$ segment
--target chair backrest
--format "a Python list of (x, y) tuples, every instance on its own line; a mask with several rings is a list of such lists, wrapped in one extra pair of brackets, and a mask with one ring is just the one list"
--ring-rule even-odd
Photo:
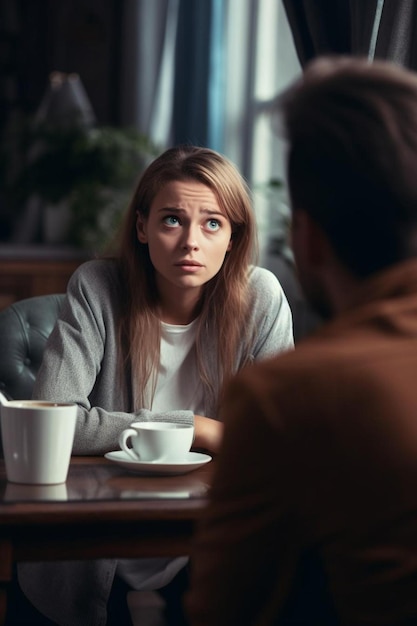
[(53, 294), (33, 297), (18, 301), (6, 308), (0, 312), (0, 389), (8, 397), (14, 399), (29, 399), (32, 394), (33, 385), (42, 360), (45, 344), (55, 324), (65, 296), (61, 294)]

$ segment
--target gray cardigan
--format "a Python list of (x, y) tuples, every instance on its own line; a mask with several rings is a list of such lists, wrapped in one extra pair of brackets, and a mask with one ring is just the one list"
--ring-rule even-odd
[[(132, 385), (130, 379), (121, 380), (117, 368), (117, 334), (116, 321), (124, 293), (113, 261), (88, 261), (78, 269), (70, 280), (67, 293), (67, 298), (56, 326), (49, 339), (42, 364), (35, 384), (33, 398), (78, 403), (78, 421), (73, 450), (74, 454), (101, 454), (118, 448), (117, 442), (119, 433), (133, 421), (154, 419), (166, 422), (167, 414), (157, 414), (144, 410), (134, 413), (132, 402)], [(276, 277), (268, 270), (256, 267), (251, 270), (250, 285), (251, 310), (248, 323), (255, 331), (253, 344), (250, 350), (250, 358), (254, 360), (262, 359), (293, 346), (292, 321), (288, 304)], [(216, 355), (213, 350), (214, 340), (209, 334), (205, 339), (204, 354), (218, 394), (221, 382), (217, 377)], [(191, 411), (176, 411), (169, 414), (169, 420), (192, 423), (193, 415)], [(205, 415), (215, 418), (215, 399), (208, 399)], [(242, 346), (236, 360), (236, 371), (242, 367), (244, 357)]]
[[(73, 450), (74, 454), (99, 454), (118, 449), (118, 436), (132, 421), (149, 420), (174, 421), (192, 423), (194, 414), (190, 411), (174, 411), (167, 413), (155, 413), (145, 409), (134, 412), (132, 404), (132, 382), (127, 375), (122, 381), (117, 368), (117, 332), (116, 321), (123, 303), (123, 288), (114, 262), (107, 260), (88, 261), (77, 269), (69, 282), (66, 299), (57, 323), (48, 341), (43, 360), (34, 388), (33, 398), (78, 403), (78, 419)], [(116, 569), (117, 560), (22, 564), (18, 568), (20, 586), (31, 602), (45, 615), (62, 626), (104, 625), (106, 621), (106, 605)], [(248, 323), (253, 331), (253, 341), (249, 352), (251, 360), (263, 359), (293, 347), (292, 317), (288, 303), (276, 277), (266, 269), (253, 267), (250, 276), (250, 294), (251, 304)], [(221, 382), (217, 377), (216, 357), (213, 338), (208, 334), (205, 338), (205, 353), (207, 357), (207, 366), (215, 382), (215, 392), (219, 393)], [(207, 399), (206, 416), (216, 418), (215, 399)], [(242, 346), (236, 359), (236, 372), (244, 364), (245, 352)]]

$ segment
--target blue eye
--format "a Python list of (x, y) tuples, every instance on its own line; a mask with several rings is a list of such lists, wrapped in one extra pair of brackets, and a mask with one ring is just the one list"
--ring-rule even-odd
[(208, 229), (212, 231), (217, 231), (220, 227), (220, 223), (218, 220), (214, 219), (211, 219), (207, 221), (207, 223)]
[(178, 225), (179, 223), (178, 217), (171, 215), (163, 218), (163, 223), (171, 227), (174, 227)]

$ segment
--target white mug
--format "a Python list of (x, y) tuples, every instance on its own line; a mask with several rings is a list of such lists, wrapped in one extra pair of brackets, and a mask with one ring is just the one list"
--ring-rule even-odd
[(10, 482), (29, 484), (47, 485), (64, 483), (67, 478), (75, 431), (77, 415), (77, 405), (72, 403), (56, 403), (47, 401), (29, 400), (2, 402), (1, 409), (1, 430), (3, 450), (7, 477)]
[[(119, 437), (119, 444), (122, 450), (131, 458), (137, 461), (146, 462), (177, 462), (183, 460), (189, 451), (192, 445), (194, 434), (194, 427), (190, 425), (167, 422), (136, 422), (131, 424), (129, 428), (124, 430)], [(130, 438), (132, 447), (128, 447), (128, 442)]]

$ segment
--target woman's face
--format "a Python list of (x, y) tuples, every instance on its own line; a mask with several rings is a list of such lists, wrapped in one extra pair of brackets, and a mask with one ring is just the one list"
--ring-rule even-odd
[(150, 257), (156, 273), (157, 286), (161, 293), (175, 294), (179, 290), (190, 290), (199, 294), (203, 285), (212, 279), (219, 271), (232, 244), (231, 238), (232, 232), (231, 223), (220, 207), (212, 190), (205, 185), (192, 179), (168, 182), (158, 193), (151, 204), (149, 215), (146, 220), (141, 215), (137, 216), (137, 237), (140, 242), (148, 245)]

